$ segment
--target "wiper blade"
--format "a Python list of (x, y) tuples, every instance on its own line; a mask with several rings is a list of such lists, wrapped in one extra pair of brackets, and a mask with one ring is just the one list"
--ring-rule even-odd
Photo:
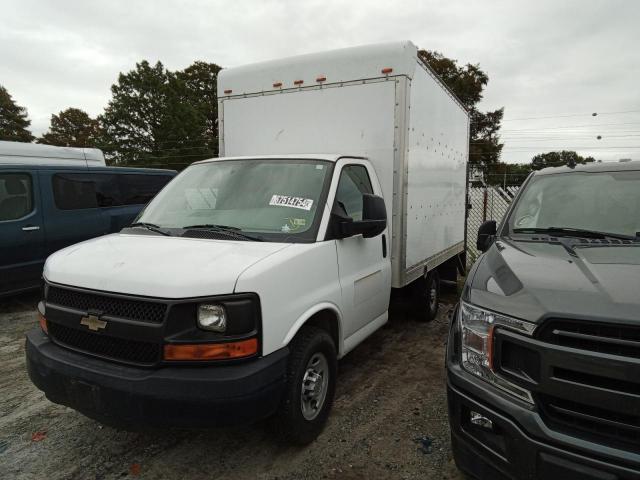
[(237, 227), (230, 226), (218, 224), (198, 224), (194, 225), (189, 225), (180, 228), (185, 229), (213, 229), (233, 231), (241, 231), (241, 229)]
[(160, 226), (157, 225), (152, 223), (142, 222), (136, 222), (129, 225), (130, 228), (135, 227), (139, 227), (146, 228), (146, 229), (160, 234), (166, 236), (171, 236), (170, 233), (163, 231)]
[(547, 228), (514, 228), (512, 233), (545, 233), (557, 236), (568, 236), (590, 238), (603, 239), (607, 237), (624, 240), (632, 240), (636, 237), (628, 235), (583, 229), (563, 227), (549, 227)]
[(212, 224), (200, 224), (196, 225), (185, 226), (181, 228), (184, 230), (189, 230), (191, 229), (196, 230), (200, 229), (205, 230), (224, 232), (230, 233), (232, 235), (239, 236), (246, 239), (254, 241), (264, 241), (264, 239), (260, 237), (247, 234), (243, 232), (240, 228), (231, 226)]

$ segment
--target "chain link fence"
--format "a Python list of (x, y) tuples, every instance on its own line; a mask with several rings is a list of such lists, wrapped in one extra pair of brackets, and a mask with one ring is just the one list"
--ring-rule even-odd
[(476, 244), (478, 229), (483, 222), (487, 220), (495, 220), (499, 223), (506, 213), (511, 203), (519, 190), (519, 186), (507, 186), (506, 188), (498, 186), (481, 186), (479, 187), (470, 187), (468, 192), (471, 206), (467, 220), (467, 260), (468, 266), (472, 265), (480, 254), (476, 248)]

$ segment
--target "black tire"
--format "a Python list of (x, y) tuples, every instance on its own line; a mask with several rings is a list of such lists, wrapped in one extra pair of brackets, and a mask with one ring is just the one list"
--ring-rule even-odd
[[(330, 335), (324, 330), (311, 326), (304, 326), (289, 344), (290, 352), (287, 373), (287, 383), (281, 404), (272, 421), (277, 435), (282, 442), (299, 445), (308, 445), (320, 434), (324, 427), (332, 406), (334, 397), (337, 369), (337, 358), (336, 347)], [(317, 410), (316, 416), (311, 419), (305, 418), (303, 411), (302, 391), (303, 381), (311, 360), (322, 357), (327, 361), (328, 380), (326, 390), (321, 406)]]
[(438, 312), (440, 299), (440, 280), (437, 270), (433, 270), (423, 277), (415, 281), (412, 285), (412, 290), (411, 309), (412, 315), (417, 321), (424, 322), (429, 322), (436, 318)]

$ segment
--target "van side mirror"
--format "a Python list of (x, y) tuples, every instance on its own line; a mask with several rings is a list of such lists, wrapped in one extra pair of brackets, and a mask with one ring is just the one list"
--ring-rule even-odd
[(339, 239), (362, 234), (364, 238), (369, 238), (374, 237), (382, 233), (387, 226), (386, 209), (383, 198), (372, 194), (363, 194), (363, 219), (359, 221), (355, 221), (346, 214), (342, 205), (337, 201), (331, 215), (331, 237)]
[(476, 246), (478, 250), (482, 252), (486, 252), (490, 247), (493, 242), (495, 236), (497, 232), (497, 222), (494, 220), (488, 220), (483, 222), (479, 228), (478, 231)]

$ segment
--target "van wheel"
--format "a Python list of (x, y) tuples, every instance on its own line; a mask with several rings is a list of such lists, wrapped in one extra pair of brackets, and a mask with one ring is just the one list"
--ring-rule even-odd
[(319, 435), (324, 427), (333, 403), (337, 369), (337, 359), (336, 348), (332, 339), (327, 332), (317, 327), (308, 326), (302, 328), (290, 344), (290, 355), (288, 364), (286, 389), (280, 406), (273, 420), (273, 425), (280, 439), (285, 442), (301, 445), (309, 444)]
[(428, 322), (434, 319), (437, 315), (439, 307), (440, 295), (440, 280), (437, 270), (433, 270), (424, 277), (417, 280), (412, 284), (412, 313), (415, 319), (421, 322)]

